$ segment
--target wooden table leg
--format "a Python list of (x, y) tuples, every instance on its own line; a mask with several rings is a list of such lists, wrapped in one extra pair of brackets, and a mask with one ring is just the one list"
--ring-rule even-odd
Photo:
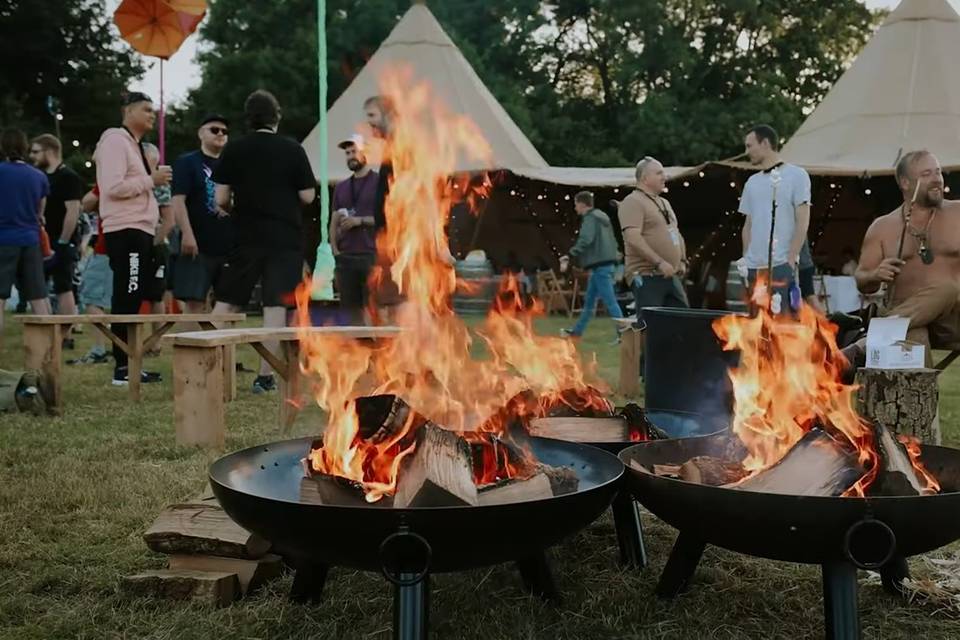
[(128, 363), (128, 384), (130, 399), (134, 402), (139, 402), (141, 398), (141, 377), (143, 354), (143, 341), (142, 339), (143, 323), (129, 323), (127, 327)]
[(176, 442), (181, 445), (197, 445), (222, 449), (225, 442), (225, 411), (224, 402), (222, 349), (218, 347), (193, 347), (174, 345), (174, 410)]
[[(237, 392), (236, 381), (236, 345), (230, 344), (222, 346), (223, 352), (224, 390), (224, 400), (228, 402), (235, 400)], [(229, 322), (228, 326), (233, 329), (236, 325), (236, 322)]]
[(640, 360), (642, 349), (642, 339), (643, 335), (640, 330), (631, 327), (621, 334), (620, 353), (619, 390), (621, 395), (627, 397), (635, 397), (639, 394), (640, 386)]
[(285, 434), (290, 430), (300, 410), (301, 401), (300, 394), (300, 379), (299, 356), (297, 343), (284, 341), (281, 346), (285, 371), (281, 372), (279, 385), (280, 389), (280, 405), (279, 420), (281, 432)]
[(53, 415), (63, 415), (62, 378), (62, 326), (57, 324), (43, 325), (25, 323), (23, 327), (23, 336), (25, 351), (25, 369), (41, 371), (41, 390), (46, 400), (49, 412)]

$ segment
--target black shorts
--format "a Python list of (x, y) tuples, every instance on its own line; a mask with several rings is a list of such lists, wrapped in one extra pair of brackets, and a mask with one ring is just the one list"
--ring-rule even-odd
[(805, 298), (815, 294), (814, 276), (815, 274), (815, 266), (808, 267), (799, 269), (798, 274), (798, 282), (802, 297)]
[(76, 261), (66, 258), (65, 254), (55, 255), (51, 266), (47, 275), (52, 279), (52, 289), (53, 293), (58, 294), (72, 292), (74, 287), (74, 279), (76, 271)]
[(205, 302), (210, 289), (218, 286), (225, 261), (224, 257), (200, 255), (194, 256), (178, 255), (173, 273), (173, 287), (174, 297), (179, 300)]
[(301, 250), (281, 249), (271, 249), (255, 247), (238, 247), (233, 250), (224, 263), (219, 281), (216, 285), (216, 300), (236, 306), (244, 306), (249, 303), (253, 290), (257, 283), (261, 283), (263, 307), (294, 306), (293, 293), (303, 277), (303, 254)]
[(340, 307), (354, 309), (362, 308), (366, 305), (368, 297), (367, 281), (375, 261), (375, 254), (348, 253), (336, 256), (335, 278), (340, 300)]
[(17, 286), (21, 301), (39, 300), (47, 298), (47, 292), (42, 253), (39, 245), (27, 246), (18, 246), (2, 245), (0, 249), (0, 298), (5, 300), (10, 297), (13, 284)]

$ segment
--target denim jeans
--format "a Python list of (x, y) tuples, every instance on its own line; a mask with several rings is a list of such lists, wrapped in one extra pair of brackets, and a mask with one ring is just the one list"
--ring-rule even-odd
[(622, 318), (623, 315), (616, 297), (613, 281), (614, 265), (603, 265), (595, 268), (590, 271), (587, 287), (584, 298), (583, 309), (577, 322), (571, 331), (572, 335), (581, 336), (594, 312), (598, 299), (602, 300), (609, 316), (613, 318)]
[[(795, 286), (795, 276), (794, 269), (788, 264), (774, 265), (772, 274), (773, 286), (772, 290), (774, 294), (780, 294), (781, 298), (781, 314), (787, 314), (791, 312), (791, 306), (790, 289)], [(748, 269), (748, 279), (749, 291), (751, 295), (759, 275), (766, 275), (769, 269)], [(751, 300), (748, 304), (751, 311), (751, 315), (754, 315), (757, 306)]]

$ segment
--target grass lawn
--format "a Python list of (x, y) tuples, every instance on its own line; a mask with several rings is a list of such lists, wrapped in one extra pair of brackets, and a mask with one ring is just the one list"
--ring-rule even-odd
[[(56, 419), (17, 415), (0, 417), (0, 639), (121, 638), (183, 639), (390, 638), (392, 593), (382, 576), (341, 569), (332, 571), (321, 606), (301, 606), (288, 603), (289, 574), (248, 599), (218, 610), (149, 599), (127, 599), (117, 589), (122, 576), (165, 566), (165, 557), (148, 551), (140, 535), (165, 505), (194, 496), (204, 485), (206, 468), (218, 455), (174, 445), (170, 351), (146, 365), (163, 373), (165, 383), (145, 386), (141, 405), (129, 405), (126, 391), (110, 386), (111, 365), (65, 367), (66, 416)], [(590, 638), (822, 638), (821, 582), (818, 568), (753, 559), (714, 548), (708, 549), (689, 592), (671, 602), (658, 601), (652, 592), (676, 532), (648, 514), (644, 520), (651, 565), (643, 573), (619, 570), (612, 519), (608, 515), (552, 550), (553, 567), (564, 598), (559, 606), (548, 605), (523, 593), (518, 575), (510, 564), (459, 574), (434, 576), (431, 608), (432, 637), (489, 640), (503, 638), (585, 639)], [(885, 595), (877, 584), (861, 582), (860, 607), (865, 638), (960, 638), (960, 622), (927, 606), (908, 606)], [(239, 398), (227, 406), (228, 451), (277, 439), (275, 398), (251, 395), (252, 374), (239, 374)], [(957, 413), (960, 409), (960, 366), (953, 366), (941, 379), (942, 422), (946, 444), (960, 446)], [(607, 322), (596, 320), (581, 343), (584, 352), (596, 352), (600, 374), (614, 385), (618, 368), (616, 348), (607, 345), (612, 332)], [(0, 366), (9, 369), (23, 365), (19, 323), (10, 315), (0, 354)], [(317, 410), (307, 410), (298, 418), (293, 435), (316, 434), (321, 416)], [(553, 318), (540, 321), (542, 332), (554, 335), (567, 321)], [(93, 330), (87, 327), (70, 358), (88, 348)], [(237, 355), (249, 368), (256, 368), (256, 355), (245, 346)], [(496, 544), (488, 540), (463, 541), (466, 554), (472, 545)], [(925, 570), (922, 561), (911, 561), (916, 573)], [(503, 536), (510, 536), (510, 522), (503, 522)]]

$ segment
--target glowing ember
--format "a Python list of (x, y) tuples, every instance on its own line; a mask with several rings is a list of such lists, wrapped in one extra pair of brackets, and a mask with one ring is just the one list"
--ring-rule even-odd
[[(379, 443), (358, 437), (360, 426), (354, 399), (369, 394), (391, 394), (402, 398), (419, 414), (441, 426), (461, 432), (472, 446), (484, 448), (475, 472), (478, 484), (516, 476), (526, 464), (513, 462), (507, 454), (505, 428), (514, 417), (543, 415), (556, 401), (590, 407), (607, 401), (588, 384), (588, 377), (570, 341), (534, 335), (532, 319), (543, 310), (539, 303), (524, 307), (515, 279), (506, 277), (492, 311), (477, 329), (491, 358), (484, 360), (472, 359), (473, 337), (452, 309), (451, 298), (458, 286), (444, 230), (453, 204), (476, 197), (475, 180), (450, 181), (458, 156), (483, 162), (491, 151), (475, 125), (465, 118), (450, 114), (432, 95), (429, 87), (402, 71), (385, 75), (380, 92), (392, 99), (396, 114), (383, 156), (392, 162), (394, 176), (385, 206), (388, 226), (378, 239), (379, 262), (390, 265), (390, 276), (406, 299), (397, 309), (395, 323), (404, 331), (400, 337), (377, 347), (349, 340), (303, 332), (300, 337), (302, 370), (315, 380), (315, 400), (330, 416), (321, 447), (311, 451), (308, 458), (314, 472), (344, 477), (362, 484), (368, 502), (394, 493), (401, 460), (412, 452), (411, 434), (419, 425), (410, 422)], [(309, 282), (297, 289), (299, 326), (309, 326)], [(383, 273), (373, 274), (370, 289), (375, 292)], [(520, 392), (530, 392), (532, 401), (513, 400)], [(502, 440), (482, 436), (483, 432), (501, 435)]]
[[(820, 425), (858, 453), (860, 463), (867, 472), (845, 495), (862, 497), (877, 476), (879, 459), (872, 429), (854, 410), (855, 386), (841, 383), (841, 374), (847, 364), (836, 343), (836, 326), (804, 304), (796, 317), (769, 313), (768, 289), (762, 281), (754, 289), (753, 300), (760, 310), (755, 317), (726, 316), (714, 321), (714, 329), (726, 350), (740, 350), (740, 365), (729, 372), (733, 385), (734, 401), (733, 430), (746, 447), (748, 454), (743, 463), (745, 469), (754, 473), (769, 468), (783, 458), (808, 430)], [(914, 443), (908, 447), (912, 464), (928, 486), (936, 485), (936, 481), (921, 465), (919, 447)]]

